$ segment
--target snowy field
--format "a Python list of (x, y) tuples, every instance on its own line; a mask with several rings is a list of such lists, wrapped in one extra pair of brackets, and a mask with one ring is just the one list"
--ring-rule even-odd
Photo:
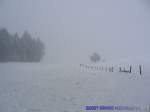
[[(79, 66), (79, 64), (69, 65), (52, 65), (48, 64), (28, 63), (1, 63), (0, 66), (0, 112), (81, 112), (85, 112), (84, 106), (89, 105), (121, 105), (134, 106), (138, 106), (142, 107), (150, 105), (150, 86), (149, 88), (150, 83), (149, 68), (148, 63), (142, 64), (143, 70), (142, 76), (135, 72), (131, 74), (120, 73), (116, 71), (112, 73), (101, 71), (92, 70), (88, 70)], [(117, 67), (117, 64), (113, 66)]]

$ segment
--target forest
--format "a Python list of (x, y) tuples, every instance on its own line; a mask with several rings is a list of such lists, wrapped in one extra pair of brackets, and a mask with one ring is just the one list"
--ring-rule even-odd
[(1, 28), (0, 31), (0, 62), (32, 62), (40, 62), (42, 59), (45, 53), (45, 49), (44, 44), (40, 39), (41, 38), (33, 38), (28, 31), (25, 31), (22, 36), (19, 36), (18, 33), (12, 34), (10, 34), (6, 28)]

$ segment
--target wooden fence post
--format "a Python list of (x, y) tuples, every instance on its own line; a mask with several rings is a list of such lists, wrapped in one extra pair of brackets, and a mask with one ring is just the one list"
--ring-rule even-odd
[(139, 65), (140, 75), (142, 74), (142, 69), (141, 65)]

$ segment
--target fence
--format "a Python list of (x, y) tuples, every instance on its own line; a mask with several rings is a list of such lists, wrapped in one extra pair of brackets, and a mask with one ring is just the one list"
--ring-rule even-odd
[[(104, 65), (96, 66), (84, 64), (80, 64), (80, 67), (83, 68), (87, 69), (100, 71), (109, 72), (115, 72), (116, 69), (116, 71), (122, 73), (120, 72), (125, 73), (131, 74), (133, 70), (133, 67), (131, 65), (127, 67), (123, 67), (121, 66), (117, 67), (105, 65), (104, 67)], [(142, 75), (142, 67), (143, 66), (139, 65), (138, 64), (139, 74)]]

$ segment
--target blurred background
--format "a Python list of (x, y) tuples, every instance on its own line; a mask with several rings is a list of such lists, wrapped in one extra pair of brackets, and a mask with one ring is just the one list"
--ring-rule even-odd
[(45, 47), (45, 54), (42, 61), (43, 62), (54, 64), (67, 63), (76, 63), (89, 62), (89, 55), (95, 52), (98, 53), (107, 61), (125, 58), (127, 57), (149, 55), (150, 49), (149, 39), (150, 35), (150, 0), (0, 0), (0, 28), (6, 28), (10, 34), (14, 35), (17, 32), (20, 37), (24, 34), (25, 31), (28, 31), (33, 38), (39, 38), (44, 43)]

